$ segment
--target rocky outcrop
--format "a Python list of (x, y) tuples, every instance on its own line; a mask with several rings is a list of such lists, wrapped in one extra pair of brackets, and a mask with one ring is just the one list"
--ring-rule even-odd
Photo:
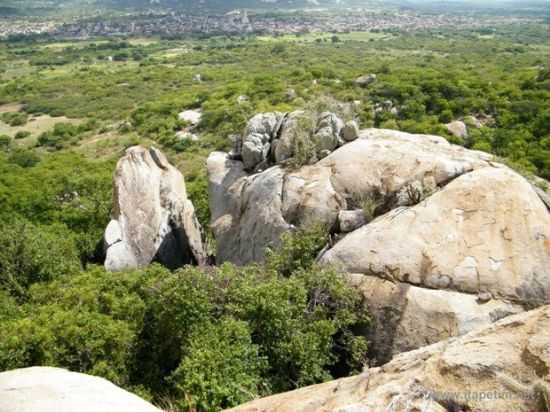
[(50, 367), (33, 367), (0, 373), (0, 412), (119, 412), (123, 411), (142, 412), (160, 412), (162, 411), (137, 396), (128, 392), (101, 378)]
[(193, 205), (187, 197), (184, 179), (181, 173), (171, 165), (160, 151), (154, 148), (148, 149), (137, 146), (128, 149), (117, 164), (113, 181), (113, 206), (112, 219), (106, 229), (104, 239), (106, 254), (105, 266), (107, 270), (114, 271), (143, 267), (156, 260), (173, 269), (186, 264), (197, 264), (201, 265), (206, 263), (206, 254), (202, 239), (201, 229), (196, 217)]
[(284, 113), (275, 112), (273, 113), (260, 113), (253, 117), (248, 123), (244, 135), (242, 146), (242, 158), (246, 169), (252, 170), (259, 164), (266, 160), (271, 149), (272, 142), (278, 135), (280, 128), (285, 117)]
[(223, 153), (213, 153), (208, 162), (210, 178), (210, 199), (213, 210), (212, 228), (217, 240), (218, 262), (230, 261), (239, 264), (264, 260), (266, 248), (276, 246), (283, 232), (316, 223), (324, 224), (333, 234), (333, 242), (318, 259), (321, 264), (337, 266), (350, 275), (364, 292), (374, 323), (375, 358), (383, 363), (395, 354), (467, 332), (519, 311), (550, 303), (550, 213), (533, 185), (506, 166), (494, 162), (490, 155), (456, 146), (437, 136), (415, 135), (388, 130), (367, 129), (360, 132), (357, 139), (340, 147), (315, 164), (291, 170), (278, 164), (260, 173), (248, 174), (241, 162), (233, 160)]
[[(322, 158), (344, 143), (344, 131), (349, 142), (358, 136), (354, 135), (358, 128), (356, 122), (349, 122), (346, 128), (343, 121), (335, 114), (331, 112), (324, 112), (317, 114), (310, 111), (298, 110), (290, 113), (275, 112), (258, 114), (251, 118), (246, 127), (242, 138), (235, 151), (235, 157), (242, 158), (246, 170), (250, 172), (257, 172), (262, 171), (275, 164), (279, 164), (293, 157), (297, 146), (302, 145), (308, 145), (315, 148), (313, 154), (315, 158)], [(343, 105), (342, 110), (347, 110)]]
[(232, 412), (350, 412), (383, 411), (399, 412), (414, 411), (446, 412), (455, 411), (500, 412), (544, 412), (549, 410), (550, 376), (550, 307), (546, 306), (541, 309), (509, 317), (495, 324), (475, 331), (461, 337), (448, 340), (414, 351), (401, 354), (384, 366), (365, 370), (361, 375), (305, 388), (255, 401), (230, 410)]
[(359, 137), (359, 127), (357, 122), (353, 120), (347, 122), (346, 123), (342, 131), (342, 137), (344, 141), (349, 142), (353, 141)]
[(447, 289), (475, 295), (487, 292), (493, 297), (533, 307), (550, 303), (550, 214), (529, 183), (516, 173), (505, 167), (486, 167), (468, 173), (455, 179), (444, 188), (413, 207), (396, 209), (346, 236), (321, 258), (321, 262), (340, 266), (347, 272), (379, 276), (397, 282), (402, 282), (433, 289)]
[(229, 160), (229, 156), (219, 153), (213, 153), (207, 162), (211, 184), (210, 195), (211, 210), (215, 210), (211, 225), (217, 240), (218, 249), (217, 259), (220, 263), (227, 260), (240, 264), (263, 259), (265, 248), (277, 244), (280, 234), (294, 226), (320, 223), (330, 227), (335, 227), (340, 211), (355, 210), (369, 199), (377, 199), (382, 210), (401, 204), (408, 204), (412, 201), (407, 196), (409, 186), (413, 184), (436, 189), (451, 180), (478, 167), (487, 166), (490, 156), (451, 145), (445, 139), (436, 136), (414, 135), (388, 130), (367, 129), (361, 132), (359, 138), (343, 146), (315, 164), (292, 171), (277, 165), (263, 172), (249, 175), (245, 171), (246, 167), (242, 162)]
[(368, 331), (369, 349), (369, 358), (379, 365), (389, 361), (394, 355), (429, 345), (454, 336), (459, 336), (513, 314), (523, 312), (523, 306), (494, 299), (490, 295), (478, 294), (467, 294), (446, 290), (430, 289), (411, 285), (407, 283), (390, 281), (376, 276), (349, 274), (348, 280), (363, 293), (372, 322)]

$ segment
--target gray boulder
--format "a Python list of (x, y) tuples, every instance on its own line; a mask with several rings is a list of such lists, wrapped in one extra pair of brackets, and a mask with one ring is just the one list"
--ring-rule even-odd
[(462, 121), (457, 120), (447, 124), (445, 126), (447, 130), (451, 135), (460, 139), (464, 139), (468, 138), (468, 132), (466, 124)]
[(68, 371), (63, 369), (48, 367), (32, 367), (24, 369), (19, 369), (0, 373), (0, 411), (5, 412), (118, 412), (126, 411), (139, 412), (163, 412), (139, 397), (116, 386), (107, 380), (97, 377)]
[(362, 226), (367, 223), (365, 212), (362, 208), (357, 210), (344, 210), (339, 212), (338, 217), (339, 230), (343, 233), (348, 233), (354, 231)]
[(172, 269), (186, 264), (197, 264), (201, 265), (206, 263), (206, 254), (202, 239), (202, 231), (196, 217), (193, 205), (187, 197), (184, 179), (181, 173), (169, 163), (163, 154), (155, 148), (148, 149), (138, 146), (127, 149), (124, 157), (119, 160), (113, 177), (113, 208), (112, 219), (105, 231), (104, 240), (106, 251), (105, 266), (107, 270), (116, 271), (144, 267), (156, 259)]
[(277, 137), (286, 114), (278, 112), (272, 113), (261, 113), (256, 115), (250, 119), (245, 129), (242, 142), (242, 157), (246, 169), (253, 170), (259, 164), (266, 160), (271, 148), (272, 141)]
[(376, 74), (370, 74), (368, 75), (364, 75), (359, 77), (355, 80), (355, 84), (361, 87), (367, 87), (375, 82), (376, 82), (377, 78)]
[(318, 121), (316, 133), (314, 134), (313, 139), (318, 152), (326, 151), (331, 152), (341, 145), (343, 142), (340, 136), (341, 132), (344, 127), (343, 121), (336, 115), (330, 112), (323, 112), (320, 116)]
[[(487, 163), (490, 156), (451, 145), (445, 139), (434, 136), (412, 135), (395, 131), (370, 129), (362, 131), (358, 139), (341, 147), (314, 165), (291, 171), (276, 166), (263, 172), (248, 176), (243, 171), (244, 164), (236, 161), (230, 161), (225, 154), (213, 153), (207, 162), (210, 180), (215, 191), (225, 196), (210, 196), (211, 210), (216, 209), (211, 225), (217, 240), (217, 262), (229, 260), (235, 263), (244, 264), (263, 256), (262, 250), (271, 245), (277, 245), (281, 229), (313, 223), (319, 223), (335, 228), (340, 211), (357, 209), (356, 199), (380, 196), (382, 204), (396, 202), (397, 194), (406, 186), (416, 181), (434, 181), (436, 185), (442, 185), (455, 178)], [(258, 215), (262, 221), (262, 236), (256, 235)], [(262, 199), (258, 203), (252, 202), (255, 198)]]
[(342, 137), (345, 142), (350, 142), (357, 139), (359, 135), (359, 127), (356, 121), (352, 120), (347, 122), (342, 130)]

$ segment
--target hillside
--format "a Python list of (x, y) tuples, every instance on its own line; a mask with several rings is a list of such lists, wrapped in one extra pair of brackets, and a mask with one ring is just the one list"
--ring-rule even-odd
[[(238, 411), (406, 411), (411, 406), (438, 411), (547, 412), (549, 395), (550, 211), (550, 30), (541, 14), (445, 14), (410, 11), (349, 12), (335, 9), (330, 12), (261, 13), (262, 30), (248, 30), (257, 14), (233, 13), (220, 19), (183, 13), (103, 13), (77, 21), (65, 16), (0, 19), (1, 33), (18, 33), (0, 40), (0, 408), (2, 412), (75, 412), (119, 412), (122, 404), (144, 411), (213, 412), (236, 407)], [(507, 398), (496, 403), (478, 400), (496, 392)], [(32, 3), (55, 11), (60, 3)]]

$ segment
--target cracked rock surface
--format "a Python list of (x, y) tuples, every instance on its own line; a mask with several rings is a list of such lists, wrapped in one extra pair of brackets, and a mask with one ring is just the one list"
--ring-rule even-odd
[(148, 149), (136, 146), (128, 149), (123, 157), (118, 161), (113, 180), (113, 208), (112, 219), (105, 231), (104, 240), (106, 251), (105, 266), (107, 270), (114, 271), (143, 267), (156, 260), (170, 268), (176, 268), (185, 264), (205, 264), (207, 258), (202, 239), (202, 232), (196, 217), (193, 205), (187, 196), (183, 175), (167, 161), (166, 157), (158, 150), (154, 148)]
[(381, 411), (402, 412), (408, 411), (435, 412), (462, 411), (491, 412), (547, 412), (550, 388), (550, 305), (539, 309), (512, 316), (458, 338), (451, 339), (417, 350), (401, 354), (384, 366), (365, 370), (361, 375), (334, 381), (254, 401), (230, 410), (232, 412), (359, 412)]
[[(208, 158), (209, 186), (213, 230), (217, 243), (217, 261), (244, 264), (265, 259), (265, 248), (277, 245), (282, 234), (299, 226), (321, 223), (338, 234), (336, 243), (319, 258), (322, 264), (335, 265), (354, 277), (354, 283), (363, 290), (373, 319), (378, 361), (385, 362), (396, 354), (465, 333), (511, 314), (550, 303), (550, 212), (531, 183), (507, 167), (494, 162), (490, 155), (451, 144), (439, 136), (415, 135), (390, 130), (368, 129), (360, 132), (357, 139), (342, 146), (315, 164), (291, 170), (276, 165), (260, 173), (248, 174), (242, 162), (231, 160), (225, 153), (215, 152)], [(366, 203), (373, 205), (369, 219), (361, 219), (360, 212)]]

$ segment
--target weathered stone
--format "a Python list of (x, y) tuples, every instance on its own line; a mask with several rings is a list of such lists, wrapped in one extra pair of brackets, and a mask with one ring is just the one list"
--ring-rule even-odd
[(381, 364), (390, 360), (396, 354), (415, 349), (455, 336), (459, 336), (481, 327), (486, 326), (509, 315), (523, 312), (523, 307), (502, 301), (493, 300), (489, 294), (487, 301), (479, 302), (479, 296), (446, 290), (428, 289), (399, 282), (395, 283), (378, 277), (358, 274), (352, 274), (347, 277), (364, 295), (372, 321), (368, 337), (370, 344), (370, 358)]
[(338, 219), (339, 228), (340, 232), (344, 233), (348, 233), (354, 231), (362, 226), (367, 223), (365, 212), (362, 208), (357, 210), (344, 210), (339, 212)]
[(357, 139), (359, 135), (359, 128), (357, 122), (353, 120), (347, 122), (342, 130), (342, 137), (344, 141), (349, 142), (353, 141)]
[(448, 132), (453, 136), (462, 139), (466, 139), (468, 136), (468, 132), (467, 127), (465, 123), (457, 120), (447, 124), (445, 126)]
[(0, 411), (5, 412), (117, 412), (125, 411), (142, 412), (161, 412), (161, 410), (135, 395), (128, 392), (101, 378), (67, 371), (63, 369), (47, 367), (33, 367), (24, 369), (19, 369), (0, 373)]
[[(271, 169), (251, 176), (243, 176), (236, 181), (229, 179), (223, 187), (228, 196), (219, 202), (211, 197), (211, 207), (220, 210), (220, 216), (225, 215), (223, 229), (224, 237), (221, 241), (217, 233), (220, 223), (213, 219), (213, 229), (217, 239), (219, 261), (229, 260), (242, 265), (251, 261), (238, 254), (237, 250), (263, 249), (278, 242), (279, 229), (273, 230), (272, 235), (256, 239), (252, 233), (243, 233), (243, 227), (254, 227), (255, 213), (262, 213), (263, 201), (258, 205), (251, 204), (247, 199), (256, 195), (253, 191), (263, 192), (270, 199), (281, 195), (284, 201), (274, 203), (283, 205), (283, 210), (270, 206), (271, 218), (277, 228), (282, 220), (297, 227), (306, 223), (321, 223), (329, 227), (334, 227), (339, 212), (346, 209), (358, 199), (380, 196), (383, 203), (392, 203), (400, 189), (414, 181), (431, 182), (435, 185), (441, 185), (475, 168), (489, 165), (485, 159), (491, 159), (488, 155), (451, 145), (445, 139), (435, 136), (414, 135), (387, 130), (369, 129), (361, 132), (360, 138), (341, 147), (313, 166), (304, 167), (296, 172), (290, 172), (277, 168), (279, 193), (268, 193), (270, 189), (262, 187), (263, 182), (267, 185), (273, 178)], [(270, 220), (266, 219), (264, 223), (267, 227), (265, 233), (269, 233)], [(219, 169), (215, 173), (217, 181), (224, 181), (223, 177), (217, 176)], [(243, 209), (250, 222), (243, 221)], [(265, 180), (263, 174), (269, 173), (272, 178)], [(250, 253), (244, 253), (250, 258)]]
[(323, 112), (319, 118), (316, 132), (313, 137), (314, 142), (318, 151), (326, 150), (330, 152), (334, 150), (343, 143), (340, 136), (344, 125), (343, 121), (333, 113), (327, 112)]
[(494, 324), (474, 331), (459, 338), (451, 339), (414, 351), (401, 354), (382, 367), (371, 368), (357, 376), (333, 381), (254, 401), (230, 410), (232, 412), (299, 412), (384, 411), (399, 412), (422, 411), (438, 412), (461, 411), (494, 412), (519, 412), (548, 411), (549, 377), (550, 365), (550, 306), (509, 317)]
[(242, 157), (246, 170), (252, 170), (259, 164), (266, 160), (271, 148), (272, 141), (277, 137), (283, 121), (285, 117), (285, 114), (277, 112), (271, 113), (261, 113), (256, 115), (250, 119), (247, 125), (243, 136), (242, 147)]
[(345, 237), (321, 258), (321, 262), (338, 265), (348, 272), (380, 275), (385, 278), (430, 288), (446, 288), (467, 293), (489, 292), (495, 297), (533, 306), (550, 303), (550, 214), (529, 183), (519, 175), (504, 167), (485, 167), (459, 177), (415, 207), (394, 210)]
[(167, 266), (173, 268), (187, 263), (202, 264), (206, 263), (206, 253), (203, 246), (201, 229), (195, 215), (194, 207), (187, 197), (184, 179), (181, 173), (171, 165), (160, 151), (154, 148), (148, 149), (137, 146), (128, 149), (124, 157), (119, 160), (114, 176), (113, 209), (112, 219), (107, 227), (104, 238), (106, 251), (105, 266), (107, 270), (116, 271), (146, 266), (156, 259)]

